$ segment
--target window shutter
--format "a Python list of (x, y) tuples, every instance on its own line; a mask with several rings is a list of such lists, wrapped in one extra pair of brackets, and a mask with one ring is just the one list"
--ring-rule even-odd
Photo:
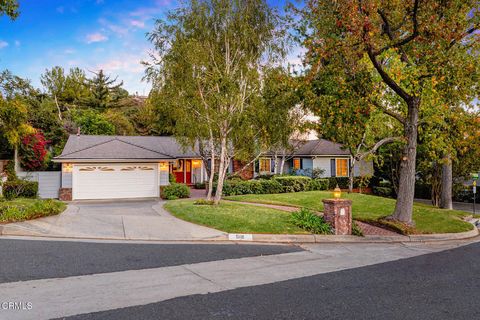
[(275, 159), (271, 159), (271, 164), (270, 169), (272, 170), (270, 170), (273, 174), (274, 170), (275, 164)]
[(335, 159), (331, 159), (330, 163), (331, 165), (331, 177), (335, 177), (336, 175), (336, 163)]
[(303, 170), (303, 158), (300, 158), (300, 169)]
[[(351, 157), (348, 161), (347, 175), (349, 176), (349, 174), (351, 166)], [(355, 174), (353, 171), (353, 176)]]
[(254, 167), (254, 172), (258, 173), (259, 171), (259, 160), (255, 160)]

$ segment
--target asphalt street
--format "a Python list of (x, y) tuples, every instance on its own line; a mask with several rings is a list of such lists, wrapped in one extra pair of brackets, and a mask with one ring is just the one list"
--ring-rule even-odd
[(136, 244), (57, 241), (33, 241), (0, 239), (0, 283), (51, 278), (59, 278), (119, 271), (146, 269), (228, 259), (267, 255), (301, 251), (301, 247), (293, 246), (262, 245), (202, 244)]
[(479, 319), (478, 304), (480, 297), (479, 279), (480, 269), (480, 244), (476, 243), (450, 250), (375, 265), (252, 287), (248, 287), (215, 293), (182, 297), (146, 305), (75, 316), (65, 319), (74, 320), (113, 319), (117, 320), (126, 319), (150, 320), (155, 319), (383, 319)]

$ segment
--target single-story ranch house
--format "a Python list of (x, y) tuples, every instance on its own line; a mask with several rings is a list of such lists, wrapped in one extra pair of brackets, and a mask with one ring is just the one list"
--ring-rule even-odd
[[(169, 173), (173, 174), (177, 182), (192, 185), (198, 182), (203, 182), (208, 179), (204, 165), (196, 150), (182, 148), (173, 137), (145, 136), (107, 136), (71, 135), (68, 140), (61, 155), (52, 160), (61, 163), (61, 184), (59, 195), (60, 200), (137, 198), (154, 197), (159, 197), (160, 186), (169, 185)], [(294, 169), (300, 170), (320, 168), (324, 170), (324, 176), (348, 176), (350, 157), (348, 151), (341, 149), (341, 145), (322, 139), (306, 142), (292, 154), (288, 158), (284, 172)], [(267, 153), (264, 157), (260, 158), (257, 165), (248, 167), (241, 175), (245, 178), (252, 178), (259, 174), (267, 174), (272, 172), (273, 156)], [(355, 174), (373, 174), (373, 165), (368, 162), (362, 162)], [(229, 172), (237, 172), (245, 167), (238, 161), (234, 160), (230, 165)]]

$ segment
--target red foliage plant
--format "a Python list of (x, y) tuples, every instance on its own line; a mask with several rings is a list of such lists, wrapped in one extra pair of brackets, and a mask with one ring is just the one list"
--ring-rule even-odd
[(41, 170), (45, 168), (47, 160), (48, 151), (47, 148), (49, 141), (47, 141), (41, 131), (37, 131), (36, 133), (25, 136), (22, 140), (22, 142), (20, 145), (20, 162), (23, 168), (27, 169), (29, 171)]

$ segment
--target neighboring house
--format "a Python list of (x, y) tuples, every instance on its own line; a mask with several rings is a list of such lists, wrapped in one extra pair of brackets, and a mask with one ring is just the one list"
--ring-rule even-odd
[[(62, 164), (59, 198), (63, 200), (133, 198), (140, 198), (159, 197), (161, 186), (169, 185), (169, 174), (173, 174), (177, 182), (192, 185), (198, 182), (205, 182), (208, 178), (204, 163), (196, 150), (182, 148), (173, 137), (143, 136), (105, 136), (71, 135), (68, 140), (61, 155), (52, 160)], [(324, 140), (306, 141), (295, 153), (286, 164), (287, 169), (294, 168), (298, 169), (317, 168), (325, 169), (325, 176), (348, 176), (349, 155), (337, 144)], [(244, 178), (253, 178), (254, 174), (271, 172), (272, 156), (267, 154), (259, 159), (258, 164), (259, 170), (253, 170), (253, 166), (245, 166), (239, 161), (235, 160), (230, 163), (229, 173), (238, 172)]]
[[(296, 146), (292, 152), (286, 154), (285, 163), (283, 169), (283, 173), (289, 173), (294, 172), (307, 174), (311, 173), (313, 169), (319, 169), (323, 170), (323, 177), (348, 177), (351, 163), (351, 156), (348, 150), (341, 149), (343, 145), (323, 139), (317, 139), (299, 143), (295, 142)], [(255, 175), (272, 174), (275, 172), (275, 164), (279, 165), (282, 161), (282, 155), (277, 155), (277, 161), (275, 161), (275, 154), (270, 152), (259, 158), (258, 164), (255, 168)], [(354, 176), (358, 176), (373, 175), (373, 165), (372, 161), (358, 161), (354, 169)]]

